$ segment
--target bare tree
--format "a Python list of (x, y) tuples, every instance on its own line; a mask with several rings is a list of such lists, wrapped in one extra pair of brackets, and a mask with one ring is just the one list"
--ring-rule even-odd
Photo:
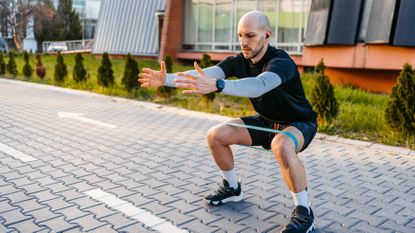
[(63, 40), (61, 30), (62, 32), (61, 20), (58, 16), (56, 11), (51, 0), (38, 0), (38, 4), (34, 13), (34, 34), (36, 39), (38, 43), (38, 48), (41, 49), (42, 47), (42, 42), (48, 40)]
[(39, 48), (41, 43), (46, 40), (71, 40), (80, 39), (82, 36), (82, 30), (78, 14), (76, 12), (73, 8), (71, 0), (59, 0), (59, 6), (57, 12), (54, 7), (52, 0), (0, 0), (0, 28), (2, 35), (11, 37), (16, 50), (21, 51), (23, 47), (23, 41), (26, 36), (28, 23), (33, 19), (33, 29)]
[(0, 1), (0, 32), (2, 35), (3, 36), (7, 36), (8, 34), (8, 22), (7, 20), (10, 14), (10, 9), (7, 3), (7, 1)]
[(35, 10), (36, 6), (36, 0), (2, 0), (0, 3), (0, 10), (1, 18), (0, 16), (1, 26), (1, 31), (3, 36), (11, 36), (14, 45), (17, 50), (21, 51), (23, 47), (23, 41), (26, 35), (27, 26), (30, 18), (33, 14)]

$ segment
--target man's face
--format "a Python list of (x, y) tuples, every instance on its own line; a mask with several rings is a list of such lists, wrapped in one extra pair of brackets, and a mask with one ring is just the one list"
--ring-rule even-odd
[(266, 35), (265, 31), (260, 29), (256, 23), (245, 20), (245, 21), (239, 23), (238, 28), (238, 33), (239, 41), (242, 53), (245, 59), (259, 60), (258, 55), (260, 55), (263, 50), (265, 45), (267, 45), (267, 41), (265, 37)]

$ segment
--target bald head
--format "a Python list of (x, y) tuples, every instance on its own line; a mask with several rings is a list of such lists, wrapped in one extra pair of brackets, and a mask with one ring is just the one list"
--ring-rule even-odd
[(269, 21), (266, 15), (259, 11), (251, 11), (242, 16), (239, 22), (237, 31), (240, 45), (243, 55), (245, 59), (250, 59), (254, 63), (260, 60), (264, 55), (268, 47), (269, 41), (272, 33), (271, 33)]
[(240, 27), (243, 25), (249, 24), (250, 25), (254, 28), (257, 28), (257, 30), (264, 31), (269, 31), (270, 29), (270, 24), (267, 16), (261, 12), (256, 10), (255, 10), (247, 13), (242, 16), (239, 22), (238, 27)]

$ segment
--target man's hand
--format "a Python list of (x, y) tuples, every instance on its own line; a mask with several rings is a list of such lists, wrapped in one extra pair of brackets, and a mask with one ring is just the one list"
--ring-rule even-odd
[(198, 62), (194, 62), (194, 66), (199, 75), (194, 76), (189, 74), (183, 73), (177, 73), (177, 75), (183, 77), (175, 80), (176, 86), (177, 88), (181, 88), (188, 89), (181, 92), (184, 94), (207, 94), (213, 92), (217, 90), (216, 83), (216, 79), (213, 78), (209, 76), (201, 69), (197, 63)]
[(159, 88), (157, 87), (163, 86), (166, 78), (166, 73), (165, 62), (161, 60), (160, 66), (161, 64), (161, 69), (160, 71), (156, 71), (149, 68), (143, 68), (143, 73), (138, 74), (138, 82), (142, 83), (141, 84), (141, 87), (154, 87)]

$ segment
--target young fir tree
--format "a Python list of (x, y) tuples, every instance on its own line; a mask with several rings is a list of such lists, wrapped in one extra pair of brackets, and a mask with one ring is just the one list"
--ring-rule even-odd
[(42, 79), (46, 76), (46, 69), (43, 65), (41, 60), (41, 56), (40, 54), (36, 54), (36, 73), (39, 78)]
[(338, 113), (339, 105), (335, 97), (334, 92), (334, 88), (330, 83), (327, 75), (324, 74), (326, 68), (322, 58), (319, 63), (315, 68), (315, 72), (317, 75), (317, 80), (314, 86), (311, 91), (310, 101), (312, 105), (314, 110), (317, 112), (318, 116), (319, 122), (329, 124), (337, 117)]
[(83, 61), (84, 59), (80, 53), (77, 53), (75, 56), (75, 64), (73, 69), (73, 73), (72, 73), (74, 81), (77, 83), (86, 81), (86, 77), (87, 73), (85, 68), (83, 64)]
[(127, 90), (129, 92), (136, 88), (138, 88), (139, 84), (137, 78), (138, 80), (139, 69), (137, 61), (132, 57), (130, 53), (126, 56), (126, 61), (125, 66), (124, 73), (121, 81)]
[[(174, 93), (175, 92), (175, 88), (174, 87), (162, 86), (157, 89), (157, 93), (159, 96), (163, 96), (165, 98), (171, 98), (171, 97)], [(171, 55), (167, 54), (164, 60), (166, 67), (166, 72), (168, 73), (172, 73), (172, 70), (173, 60), (171, 56)]]
[(98, 72), (97, 76), (98, 84), (102, 86), (107, 87), (114, 85), (114, 78), (111, 61), (110, 61), (108, 53), (105, 52), (102, 58), (100, 67), (98, 68)]
[[(207, 54), (203, 54), (202, 58), (200, 62), (200, 66), (202, 69), (205, 68), (212, 66), (211, 59), (211, 57)], [(212, 103), (215, 98), (215, 92), (211, 92), (213, 93), (210, 93), (203, 95), (203, 98), (208, 105), (211, 101)]]
[(63, 82), (65, 78), (68, 74), (67, 67), (65, 63), (64, 64), (64, 59), (60, 52), (58, 52), (56, 62), (54, 76), (54, 80), (57, 82)]
[(24, 64), (23, 69), (22, 71), (25, 77), (29, 79), (32, 75), (33, 71), (32, 67), (31, 67), (29, 59), (30, 59), (29, 53), (26, 52), (28, 51), (24, 51), (23, 54), (25, 65)]
[(59, 0), (58, 4), (57, 13), (58, 18), (57, 21), (60, 25), (60, 32), (62, 40), (78, 40), (82, 38), (82, 26), (80, 21), (79, 16), (75, 9), (73, 8), (73, 4), (72, 0)]
[(414, 141), (415, 133), (415, 72), (410, 64), (405, 64), (400, 74), (389, 98), (385, 112), (385, 119), (388, 125), (397, 131), (402, 132), (403, 136), (409, 139), (411, 136)]
[(4, 60), (4, 56), (2, 51), (0, 51), (0, 75), (4, 75), (6, 71), (6, 64)]
[(14, 58), (15, 56), (13, 51), (9, 51), (8, 55), (9, 59), (7, 64), (6, 66), (6, 70), (10, 75), (15, 76), (18, 74), (17, 66)]

